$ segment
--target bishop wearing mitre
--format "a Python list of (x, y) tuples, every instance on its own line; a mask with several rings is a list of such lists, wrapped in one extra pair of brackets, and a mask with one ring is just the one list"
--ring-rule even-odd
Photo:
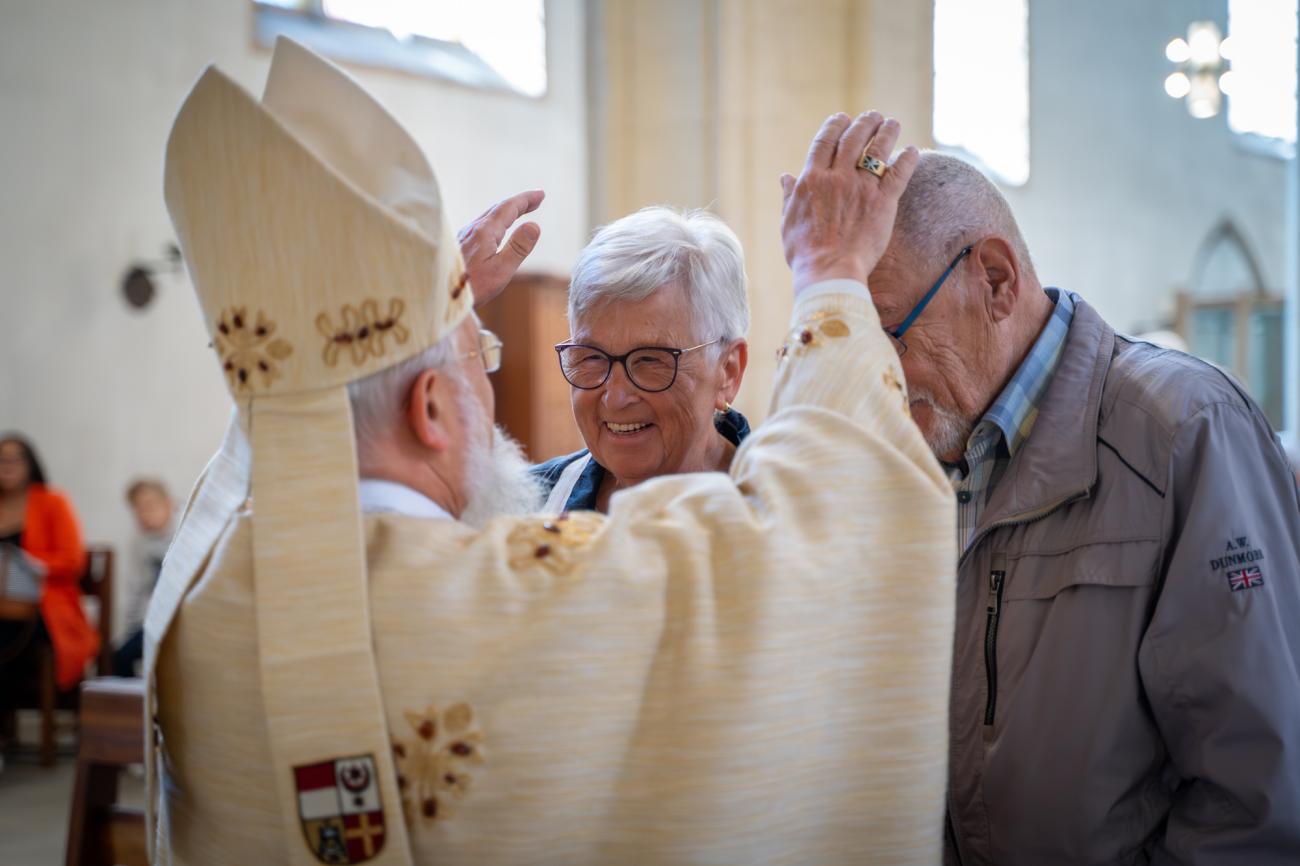
[[(161, 864), (927, 864), (941, 861), (955, 557), (951, 489), (908, 414), (899, 360), (882, 329), (864, 282), (891, 233), (894, 209), (917, 157), (910, 147), (887, 166), (899, 131), (875, 114), (829, 118), (813, 141), (801, 177), (785, 182), (782, 235), (795, 286), (790, 334), (780, 349), (769, 417), (740, 447), (729, 472), (661, 477), (616, 494), (606, 515), (499, 516), (476, 526), (459, 518), (493, 475), (473, 470), (494, 449), (493, 406), (473, 304), (490, 291), (470, 283), (429, 163), (396, 120), (345, 73), (295, 43), (279, 41), (260, 101), (214, 67), (205, 71), (180, 108), (166, 147), (165, 197), (236, 413), (221, 448), (196, 484), (146, 618), (148, 807), (152, 861)], [(391, 400), (390, 435), (427, 457), (430, 496), (389, 481), (386, 495), (360, 481), (353, 398)]]

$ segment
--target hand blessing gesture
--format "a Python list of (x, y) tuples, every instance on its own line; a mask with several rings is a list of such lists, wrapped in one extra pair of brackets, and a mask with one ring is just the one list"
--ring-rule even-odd
[(526, 222), (515, 229), (503, 247), (502, 242), (511, 226), (521, 217), (537, 209), (544, 198), (543, 190), (532, 190), (517, 194), (494, 205), (458, 233), (457, 237), (474, 297), (474, 305), (478, 306), (490, 300), (503, 290), (528, 255), (533, 251), (541, 233), (540, 226), (533, 222)]
[(899, 134), (900, 124), (873, 111), (851, 120), (846, 114), (834, 114), (825, 121), (812, 142), (803, 171), (797, 179), (786, 173), (781, 176), (784, 201), (781, 229), (785, 256), (794, 276), (794, 292), (826, 279), (847, 278), (865, 282), (886, 248), (893, 230), (898, 201), (914, 170), (919, 156), (915, 147), (906, 148), (892, 165), (887, 164)]

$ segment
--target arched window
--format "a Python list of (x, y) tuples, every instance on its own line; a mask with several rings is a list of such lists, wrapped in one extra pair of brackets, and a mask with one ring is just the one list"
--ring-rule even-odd
[(1283, 425), (1284, 368), (1283, 363), (1283, 299), (1280, 291), (1270, 290), (1245, 238), (1230, 220), (1225, 219), (1209, 233), (1196, 254), (1188, 290), (1178, 296), (1177, 328), (1192, 353), (1231, 372), (1248, 388), (1277, 430)]

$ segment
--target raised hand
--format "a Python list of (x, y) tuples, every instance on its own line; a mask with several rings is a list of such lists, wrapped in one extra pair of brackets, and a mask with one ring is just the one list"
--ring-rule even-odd
[(475, 307), (489, 301), (503, 290), (525, 259), (534, 249), (541, 233), (540, 226), (534, 222), (526, 222), (516, 227), (503, 247), (502, 242), (511, 226), (521, 217), (536, 210), (542, 202), (545, 194), (543, 190), (530, 190), (512, 196), (494, 205), (460, 231), (457, 236), (474, 296)]
[(900, 124), (873, 111), (852, 119), (842, 113), (829, 116), (812, 141), (804, 168), (797, 179), (786, 173), (781, 176), (783, 195), (782, 235), (785, 257), (793, 272), (795, 293), (816, 282), (837, 278), (850, 278), (864, 283), (886, 248), (892, 232), (899, 199), (914, 170), (919, 156), (915, 147), (907, 147), (880, 177), (859, 165), (865, 155), (887, 163), (899, 136)]

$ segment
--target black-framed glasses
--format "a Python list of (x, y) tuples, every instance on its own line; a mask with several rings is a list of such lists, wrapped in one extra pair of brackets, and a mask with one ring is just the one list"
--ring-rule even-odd
[(491, 374), (496, 372), (500, 369), (503, 343), (495, 333), (489, 330), (480, 328), (478, 332), (479, 348), (471, 351), (461, 356), (455, 360), (464, 360), (475, 357), (481, 357), (487, 373)]
[(902, 338), (904, 333), (908, 330), (937, 293), (940, 288), (962, 260), (973, 251), (973, 245), (968, 245), (961, 250), (926, 293), (907, 315), (899, 326), (893, 329), (885, 328), (885, 332), (891, 339), (897, 352), (900, 357), (906, 353), (908, 347)]
[(689, 348), (656, 347), (638, 347), (622, 355), (612, 355), (594, 346), (575, 343), (562, 343), (555, 346), (563, 376), (573, 387), (584, 390), (591, 390), (601, 387), (608, 379), (615, 363), (621, 363), (630, 382), (641, 390), (653, 393), (667, 390), (674, 384), (682, 355), (719, 342), (721, 337)]

